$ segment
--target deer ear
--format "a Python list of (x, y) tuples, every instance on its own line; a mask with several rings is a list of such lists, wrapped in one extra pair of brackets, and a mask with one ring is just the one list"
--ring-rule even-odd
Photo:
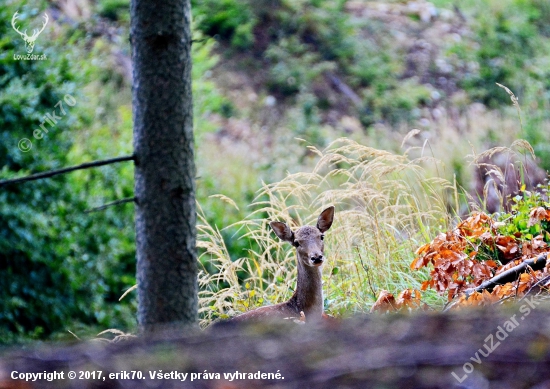
[(317, 226), (318, 229), (323, 233), (328, 230), (331, 226), (333, 222), (334, 214), (335, 209), (334, 206), (329, 206), (331, 207), (326, 208), (320, 215), (318, 219)]
[(294, 242), (294, 234), (290, 228), (285, 223), (279, 222), (270, 222), (271, 227), (275, 233), (281, 240), (289, 242), (293, 244)]

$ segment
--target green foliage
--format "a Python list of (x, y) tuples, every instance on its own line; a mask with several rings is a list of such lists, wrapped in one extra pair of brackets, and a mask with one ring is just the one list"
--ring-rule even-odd
[[(235, 58), (265, 86), (265, 93), (276, 95), (277, 101), (295, 106), (303, 103), (302, 112), (311, 111), (311, 100), (322, 116), (332, 109), (357, 117), (370, 133), (374, 124), (383, 124), (393, 128), (403, 125), (418, 126), (418, 120), (429, 115), (429, 110), (439, 105), (449, 92), (445, 88), (438, 90), (438, 80), (442, 75), (446, 82), (464, 89), (466, 94), (450, 102), (454, 105), (467, 105), (476, 100), (498, 109), (508, 106), (509, 98), (495, 83), (504, 84), (514, 91), (519, 98), (527, 118), (522, 136), (532, 144), (546, 167), (550, 166), (550, 150), (544, 141), (546, 132), (542, 125), (550, 119), (548, 97), (550, 73), (547, 59), (550, 48), (548, 40), (548, 2), (540, 0), (492, 0), (481, 2), (467, 1), (460, 3), (460, 9), (466, 16), (466, 24), (456, 42), (447, 34), (433, 54), (437, 55), (417, 77), (414, 66), (410, 68), (409, 57), (416, 48), (400, 43), (399, 35), (410, 31), (407, 23), (398, 17), (395, 24), (383, 22), (383, 18), (355, 16), (350, 7), (377, 8), (370, 5), (350, 4), (344, 1), (332, 0), (270, 1), (229, 0), (218, 2), (195, 2), (193, 11), (198, 29), (211, 37), (216, 35), (237, 49), (233, 42), (238, 28), (246, 30), (245, 50), (226, 51), (228, 56)], [(442, 0), (435, 2), (440, 19), (454, 29), (464, 24), (452, 10), (454, 2)], [(333, 74), (361, 100), (353, 104), (341, 93), (336, 93), (327, 74)], [(318, 146), (318, 128), (309, 130), (311, 137), (298, 134)], [(450, 66), (452, 73), (441, 73), (435, 58)], [(428, 27), (414, 17), (413, 24), (421, 31)], [(387, 6), (399, 6), (400, 1)], [(303, 95), (315, 97), (305, 99)], [(421, 113), (425, 107), (428, 113)]]
[(465, 87), (472, 90), (475, 97), (494, 107), (500, 105), (505, 102), (506, 96), (498, 92), (496, 82), (506, 85), (513, 90), (517, 91), (521, 86), (515, 78), (519, 72), (523, 71), (526, 60), (534, 55), (533, 38), (536, 33), (536, 28), (532, 25), (524, 12), (518, 12), (517, 5), (512, 2), (506, 7), (499, 6), (491, 12), (483, 13), (477, 18), (476, 33), (479, 48), (473, 53), (480, 67), (478, 75), (466, 83)]
[[(78, 291), (70, 289), (69, 272), (62, 266), (67, 250), (60, 245), (44, 251), (44, 247), (50, 247), (66, 226), (63, 216), (65, 212), (56, 197), (62, 192), (65, 180), (61, 178), (47, 182), (32, 183), (23, 187), (15, 186), (4, 188), (0, 193), (0, 270), (3, 274), (0, 278), (0, 340), (10, 341), (13, 334), (24, 333), (38, 337), (61, 326), (64, 318), (76, 313), (74, 307)], [(14, 61), (13, 53), (24, 53), (23, 43), (6, 22), (0, 26), (0, 35), (12, 38), (1, 40), (0, 69), (0, 78), (2, 86), (0, 90), (0, 161), (4, 161), (2, 168), (2, 178), (9, 178), (32, 171), (46, 170), (62, 166), (66, 163), (66, 152), (71, 143), (66, 119), (59, 122), (48, 134), (52, 146), (49, 150), (44, 145), (48, 140), (37, 140), (33, 138), (33, 130), (40, 124), (42, 116), (51, 112), (67, 92), (79, 99), (75, 92), (74, 76), (67, 66), (68, 58), (55, 57), (54, 52), (45, 46), (46, 39), (36, 42), (35, 54), (43, 52), (58, 66), (54, 66), (44, 61)], [(1, 8), (0, 15), (1, 20), (9, 20), (17, 9), (22, 14), (36, 15), (38, 10), (30, 6), (19, 8), (12, 4)], [(34, 148), (28, 153), (21, 152), (17, 146), (20, 138), (30, 138)], [(51, 153), (58, 157), (51, 159)], [(41, 8), (43, 4), (34, 5)]]
[[(336, 74), (342, 83), (349, 85), (364, 102), (358, 106), (345, 108), (358, 116), (367, 125), (386, 120), (393, 124), (413, 118), (412, 108), (424, 105), (429, 99), (426, 89), (412, 78), (403, 85), (395, 76), (403, 71), (402, 54), (397, 52), (390, 30), (385, 24), (373, 20), (366, 21), (354, 17), (344, 10), (344, 1), (264, 1), (228, 0), (212, 4), (208, 2), (197, 2), (194, 10), (199, 30), (210, 36), (218, 36), (228, 41), (236, 48), (250, 48), (248, 52), (240, 51), (234, 54), (243, 57), (252, 54), (255, 61), (260, 61), (259, 67), (267, 69), (261, 72), (267, 92), (295, 104), (305, 101), (308, 105), (311, 99), (303, 99), (302, 94), (314, 95), (315, 107), (323, 111), (336, 107), (341, 108), (348, 103), (334, 97), (327, 74)], [(238, 38), (239, 28), (246, 32), (246, 38)], [(308, 141), (321, 146), (314, 138), (307, 137)], [(304, 112), (312, 109), (308, 106), (303, 105)], [(235, 40), (247, 42), (237, 45)], [(253, 25), (262, 26), (254, 30)], [(366, 39), (369, 35), (374, 38)]]
[[(478, 70), (467, 74), (461, 84), (471, 95), (475, 99), (481, 101), (491, 107), (496, 108), (506, 103), (507, 96), (500, 91), (495, 83), (504, 84), (514, 91), (517, 95), (528, 100), (532, 97), (524, 95), (533, 77), (537, 68), (535, 59), (548, 53), (549, 45), (540, 34), (540, 30), (537, 26), (538, 22), (545, 17), (544, 10), (548, 6), (536, 0), (509, 0), (505, 1), (495, 1), (481, 2), (473, 8), (475, 13), (473, 22), (474, 40), (464, 40), (449, 50), (467, 63), (472, 61), (477, 64)], [(546, 69), (546, 76), (550, 75)]]
[(195, 135), (200, 143), (204, 134), (212, 132), (217, 128), (208, 119), (210, 114), (217, 113), (225, 117), (229, 117), (233, 115), (234, 109), (233, 105), (226, 97), (222, 96), (213, 80), (211, 76), (212, 72), (211, 69), (219, 62), (219, 57), (213, 53), (214, 48), (216, 43), (212, 39), (204, 38), (200, 33), (196, 33), (193, 40), (198, 41), (192, 45), (193, 68), (192, 66), (193, 89), (194, 125)]
[(514, 237), (522, 241), (530, 241), (535, 237), (542, 234), (543, 238), (546, 243), (550, 243), (550, 222), (547, 220), (534, 221), (532, 217), (533, 211), (541, 208), (546, 210), (550, 209), (550, 203), (547, 198), (550, 185), (543, 186), (539, 186), (538, 191), (525, 191), (513, 198), (514, 203), (511, 208), (511, 212), (500, 215), (499, 219), (503, 225), (499, 229), (500, 233)]
[(375, 121), (387, 120), (390, 124), (395, 125), (405, 120), (409, 120), (415, 118), (415, 111), (418, 111), (418, 107), (424, 106), (431, 101), (431, 91), (428, 87), (418, 84), (414, 79), (409, 79), (401, 82), (388, 85), (377, 84), (376, 88), (370, 89), (366, 92), (366, 99), (371, 110), (371, 114), (362, 118), (367, 125)]
[(211, 36), (217, 35), (222, 39), (230, 41), (233, 46), (239, 49), (245, 49), (250, 47), (254, 40), (252, 32), (255, 25), (255, 19), (248, 2), (241, 0), (208, 0), (204, 1), (192, 1), (192, 8), (195, 14), (203, 16), (197, 19), (197, 29)]
[[(29, 183), (1, 188), (0, 198), (0, 341), (5, 343), (22, 340), (22, 336), (41, 338), (86, 324), (122, 326), (133, 329), (135, 321), (132, 312), (136, 306), (129, 301), (119, 303), (118, 298), (126, 288), (134, 283), (133, 215), (131, 205), (97, 214), (83, 214), (95, 202), (105, 202), (132, 194), (132, 169), (121, 169), (127, 180), (121, 179), (118, 167), (106, 167), (96, 171), (81, 172)], [(74, 44), (71, 51), (56, 50), (79, 33), (63, 27), (56, 39), (45, 30), (35, 46), (34, 54), (46, 53), (48, 59), (44, 61), (16, 61), (12, 55), (24, 53), (23, 42), (8, 23), (0, 24), (0, 35), (10, 38), (1, 40), (0, 69), (0, 110), (0, 158), (1, 162), (0, 178), (4, 179), (67, 166), (99, 157), (114, 156), (125, 151), (113, 142), (113, 134), (107, 132), (100, 142), (94, 137), (86, 146), (77, 142), (92, 123), (96, 100), (90, 99), (83, 87), (86, 75), (92, 74), (94, 70), (80, 45)], [(0, 10), (1, 20), (9, 20), (16, 10), (31, 20), (40, 16), (46, 6), (45, 2), (35, 1), (23, 5), (10, 3)], [(44, 115), (53, 111), (62, 118), (53, 126), (45, 125), (49, 132), (41, 139), (34, 139), (33, 133), (39, 126)], [(18, 142), (22, 137), (32, 140), (33, 148), (25, 153), (18, 149)], [(64, 98), (68, 93), (77, 101), (73, 106), (67, 105)], [(66, 113), (61, 115), (60, 100)]]
[(311, 51), (308, 46), (299, 41), (296, 37), (290, 37), (281, 39), (278, 45), (271, 46), (265, 53), (266, 58), (272, 63), (269, 71), (270, 75), (267, 85), (270, 90), (276, 93), (284, 95), (292, 95), (307, 87), (327, 70), (333, 70), (335, 65), (329, 62), (323, 62), (319, 54)]
[[(2, 188), (0, 194), (0, 342), (20, 342), (27, 338), (43, 338), (70, 339), (67, 329), (81, 336), (97, 329), (120, 328), (130, 332), (135, 330), (136, 292), (119, 302), (119, 298), (126, 289), (135, 284), (135, 254), (133, 205), (129, 204), (109, 208), (100, 212), (84, 213), (84, 211), (118, 199), (133, 197), (133, 165), (126, 163), (75, 172), (51, 179)], [(0, 180), (36, 172), (132, 153), (132, 117), (130, 88), (113, 57), (113, 43), (107, 38), (86, 33), (81, 26), (60, 25), (55, 37), (49, 36), (47, 28), (37, 42), (34, 53), (46, 52), (48, 61), (13, 61), (13, 53), (24, 53), (23, 42), (7, 23), (0, 26), (2, 34), (0, 60), (0, 161), (6, 161), (0, 168)], [(218, 128), (207, 118), (212, 114), (231, 116), (233, 110), (231, 102), (220, 94), (211, 78), (211, 70), (219, 58), (211, 53), (216, 42), (196, 32), (193, 47), (193, 68), (194, 116), (198, 144), (205, 142), (202, 137)], [(42, 140), (33, 139), (33, 133), (46, 113), (50, 113), (67, 92), (76, 98), (77, 103), (72, 107), (65, 106), (67, 114)], [(122, 36), (128, 30), (128, 1), (103, 1), (97, 4), (98, 15), (118, 21)], [(46, 4), (36, 1), (23, 7), (11, 4), (0, 11), (1, 20), (9, 20), (16, 10), (29, 20), (39, 17)], [(223, 221), (234, 222), (241, 217), (213, 208), (209, 213), (211, 217)], [(210, 193), (202, 183), (215, 182), (208, 172), (202, 172), (204, 180), (199, 182), (199, 195), (205, 204)], [(17, 142), (24, 137), (31, 139), (34, 147), (27, 154), (17, 149)], [(117, 49), (128, 56), (130, 51), (128, 42), (124, 41)], [(88, 27), (92, 29), (102, 20), (92, 19)], [(215, 194), (220, 192), (219, 184), (215, 184)], [(71, 45), (70, 53), (62, 48)]]
[(98, 7), (99, 15), (105, 18), (115, 21), (120, 21), (129, 22), (129, 0), (101, 0)]
[[(542, 241), (550, 243), (550, 222), (545, 215), (550, 206), (547, 196), (549, 185), (537, 187), (537, 191), (528, 191), (522, 190), (521, 194), (514, 197), (510, 212), (498, 214), (498, 223), (486, 222), (479, 226), (488, 232), (481, 234), (477, 233), (466, 237), (469, 243), (465, 250), (465, 254), (474, 255), (476, 260), (492, 260), (506, 263), (513, 257), (519, 258), (522, 254), (522, 249), (528, 250), (533, 244), (533, 239), (542, 236)], [(515, 251), (511, 252), (510, 248), (516, 245)], [(536, 217), (537, 211), (541, 217)]]

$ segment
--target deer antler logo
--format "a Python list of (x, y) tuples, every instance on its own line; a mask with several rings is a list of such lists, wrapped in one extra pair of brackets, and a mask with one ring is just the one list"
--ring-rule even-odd
[(20, 34), (25, 42), (25, 45), (27, 53), (32, 53), (34, 48), (35, 42), (40, 33), (42, 32), (47, 24), (49, 19), (47, 14), (43, 14), (44, 21), (41, 29), (34, 29), (32, 36), (29, 37), (26, 33), (27, 30), (21, 32), (15, 23), (18, 18), (18, 11), (13, 16), (11, 22), (12, 26), (16, 32)]

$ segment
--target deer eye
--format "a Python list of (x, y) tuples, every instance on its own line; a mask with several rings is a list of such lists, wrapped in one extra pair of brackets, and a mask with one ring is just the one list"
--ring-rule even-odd
[(299, 242), (295, 240), (293, 243), (294, 247), (296, 247), (296, 248), (300, 246)]
[(324, 235), (323, 233), (320, 237), (321, 240), (324, 240)]

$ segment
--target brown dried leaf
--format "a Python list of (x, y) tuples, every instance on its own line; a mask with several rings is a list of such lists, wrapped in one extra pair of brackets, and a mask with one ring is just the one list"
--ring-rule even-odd
[(421, 256), (414, 259), (411, 264), (410, 267), (411, 270), (416, 270), (421, 268), (427, 265), (429, 261), (426, 256)]
[(483, 290), (482, 296), (483, 304), (486, 305), (492, 304), (498, 301), (499, 300), (498, 296), (494, 295), (486, 290)]
[(511, 296), (515, 294), (515, 289), (514, 284), (510, 282), (503, 285), (498, 285), (494, 288), (492, 293), (498, 297), (500, 299), (506, 298)]
[(493, 223), (491, 218), (487, 214), (483, 213), (475, 213), (469, 217), (458, 225), (457, 228), (461, 235), (467, 237), (479, 237), (488, 231), (492, 230)]
[(418, 255), (420, 255), (424, 254), (428, 252), (431, 246), (431, 243), (427, 243), (429, 244), (426, 244), (417, 249), (415, 253)]
[(530, 213), (530, 217), (528, 223), (528, 227), (530, 227), (538, 223), (543, 220), (547, 220), (550, 221), (550, 210), (547, 210), (543, 207), (539, 207), (532, 209)]
[(529, 273), (523, 273), (522, 275), (521, 273), (519, 280), (519, 284), (517, 288), (517, 291), (518, 295), (523, 295), (530, 287), (534, 282), (533, 277), (533, 275)]
[(370, 313), (376, 312), (385, 313), (395, 311), (397, 310), (397, 305), (393, 294), (386, 290), (382, 290), (379, 295), (378, 299), (372, 307)]
[(542, 249), (543, 249), (547, 248), (547, 244), (544, 240), (544, 236), (541, 234), (532, 239), (532, 248), (535, 250), (539, 251)]
[(504, 236), (500, 235), (495, 238), (496, 247), (503, 253), (505, 259), (509, 260), (515, 258), (519, 256), (519, 247), (517, 242), (514, 237), (508, 236)]
[(421, 299), (420, 294), (417, 290), (409, 289), (404, 289), (399, 295), (396, 301), (397, 306), (399, 309), (408, 308), (412, 309), (415, 308), (420, 308)]

